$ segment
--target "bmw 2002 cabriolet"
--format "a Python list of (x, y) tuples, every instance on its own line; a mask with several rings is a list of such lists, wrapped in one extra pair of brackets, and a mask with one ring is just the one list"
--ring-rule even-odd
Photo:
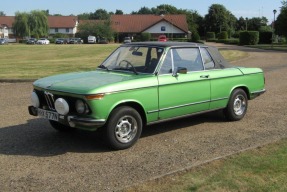
[(131, 147), (139, 138), (144, 126), (170, 120), (222, 109), (227, 120), (234, 121), (242, 119), (247, 112), (248, 101), (265, 92), (265, 78), (262, 70), (258, 68), (251, 68), (232, 66), (222, 57), (217, 48), (207, 46), (203, 44), (171, 42), (139, 42), (121, 45), (93, 71), (85, 72), (78, 72), (52, 76), (40, 79), (33, 83), (34, 89), (31, 96), (32, 105), (28, 107), (30, 114), (48, 119), (52, 127), (60, 131), (66, 131), (77, 129), (92, 131), (102, 128), (108, 144), (114, 149), (123, 149)]

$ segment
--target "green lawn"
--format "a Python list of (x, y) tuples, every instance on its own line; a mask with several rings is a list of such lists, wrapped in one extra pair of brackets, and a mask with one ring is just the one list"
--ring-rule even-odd
[(204, 165), (193, 168), (183, 173), (175, 174), (144, 183), (124, 190), (126, 192), (140, 191), (153, 192), (161, 191), (170, 192), (190, 192), (194, 191), (203, 192), (221, 192), (232, 191), (236, 192), (240, 191), (249, 192), (249, 191), (256, 192), (283, 192), (287, 191), (287, 141), (286, 139), (279, 142), (255, 149), (251, 150), (220, 160), (216, 160)]
[[(115, 48), (119, 46), (119, 44), (97, 44), (89, 45), (85, 44), (81, 45), (57, 45), (53, 44), (47, 45), (37, 45), (15, 44), (10, 44), (8, 45), (0, 46), (0, 79), (38, 79), (38, 78), (56, 74), (69, 72), (82, 71), (94, 70)], [(235, 51), (223, 50), (222, 53), (228, 61), (236, 60), (247, 56), (247, 53), (239, 51)]]
[(54, 74), (76, 71), (81, 71), (94, 70), (119, 44), (111, 44), (89, 45), (57, 45), (53, 44), (49, 45), (35, 45), (15, 44), (11, 44), (7, 46), (0, 46), (0, 79), (36, 79), (41, 77), (48, 76)]

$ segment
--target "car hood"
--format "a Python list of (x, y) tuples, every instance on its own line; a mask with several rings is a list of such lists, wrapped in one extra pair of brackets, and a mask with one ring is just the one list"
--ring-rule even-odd
[[(142, 78), (147, 75), (140, 75), (121, 73), (108, 72), (97, 70), (96, 71), (86, 72), (69, 73), (65, 74), (52, 76), (43, 78), (36, 81), (32, 84), (36, 87), (51, 90), (79, 94), (89, 94), (102, 93), (114, 91), (118, 91), (122, 90), (124, 86), (120, 84), (124, 81), (129, 81)], [(138, 84), (134, 81), (131, 86), (134, 88)]]

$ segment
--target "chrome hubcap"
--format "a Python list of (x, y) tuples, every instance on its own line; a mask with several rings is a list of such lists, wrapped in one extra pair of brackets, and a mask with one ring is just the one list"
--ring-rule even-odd
[(237, 96), (234, 101), (233, 107), (234, 111), (235, 114), (239, 116), (240, 115), (241, 115), (245, 112), (246, 108), (246, 101), (244, 96), (242, 95), (237, 95)]
[(117, 140), (122, 143), (127, 143), (134, 139), (135, 135), (136, 137), (137, 130), (137, 126), (138, 128), (137, 122), (135, 118), (131, 116), (125, 116), (120, 119), (119, 120), (116, 126), (115, 133)]

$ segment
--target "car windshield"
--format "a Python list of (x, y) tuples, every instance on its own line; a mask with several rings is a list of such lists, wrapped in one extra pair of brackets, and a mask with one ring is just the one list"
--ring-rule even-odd
[(136, 74), (141, 73), (145, 73), (150, 74), (154, 73), (164, 49), (162, 47), (158, 47), (136, 46), (122, 46), (124, 47), (120, 47), (111, 54), (99, 67), (99, 68), (108, 70), (119, 71), (135, 73)]

